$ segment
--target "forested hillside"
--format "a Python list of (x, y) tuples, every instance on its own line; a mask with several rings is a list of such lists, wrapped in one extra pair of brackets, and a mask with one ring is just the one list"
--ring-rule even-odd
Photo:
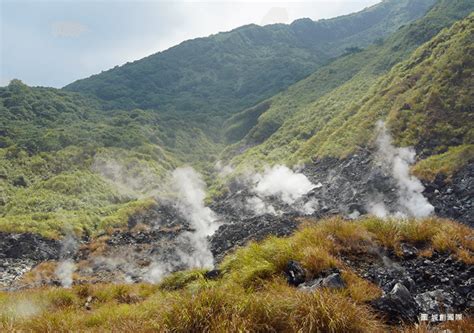
[[(356, 60), (348, 61), (346, 66), (333, 70), (340, 63), (366, 53), (359, 51), (372, 43), (383, 44), (383, 39), (402, 26), (422, 16), (433, 4), (434, 0), (406, 0), (402, 1), (386, 1), (357, 13), (333, 19), (314, 22), (308, 19), (298, 20), (290, 25), (246, 26), (229, 32), (185, 42), (168, 50), (74, 83), (61, 90), (49, 88), (31, 88), (16, 80), (0, 90), (0, 150), (1, 158), (0, 225), (3, 230), (33, 231), (53, 236), (62, 233), (65, 223), (88, 233), (103, 229), (107, 225), (120, 225), (126, 222), (130, 213), (149, 203), (146, 198), (161, 181), (164, 173), (188, 162), (206, 175), (213, 173), (213, 166), (226, 141), (234, 141), (243, 137), (253, 124), (242, 127), (229, 119), (225, 139), (221, 124), (232, 115), (273, 95), (341, 55), (348, 54), (322, 70), (329, 74), (329, 84), (316, 82), (307, 90), (312, 92), (311, 97), (291, 98), (286, 92), (276, 98), (299, 104), (325, 93), (355, 75), (359, 67)], [(447, 25), (456, 15), (462, 16), (466, 10), (453, 6), (454, 15), (447, 15), (436, 26)], [(410, 51), (401, 49), (393, 58), (401, 58)], [(257, 113), (266, 111), (266, 103), (256, 107)], [(255, 128), (250, 133), (263, 132), (263, 140), (269, 133)], [(276, 115), (272, 121), (281, 122), (286, 116)], [(413, 38), (415, 46), (428, 37)], [(248, 110), (243, 113), (255, 118), (254, 113)], [(305, 82), (314, 82), (310, 77)]]
[(360, 12), (333, 19), (314, 22), (309, 19), (298, 20), (289, 25), (278, 24), (265, 26), (248, 25), (228, 32), (184, 42), (170, 49), (70, 84), (64, 90), (94, 95), (103, 101), (108, 108), (131, 109), (137, 107), (145, 109), (155, 109), (166, 114), (187, 112), (187, 119), (206, 129), (214, 139), (219, 139), (218, 125), (229, 116), (273, 95), (311, 73), (334, 58), (348, 52), (355, 52), (389, 35), (400, 27), (423, 15), (433, 4), (435, 0), (392, 0), (383, 2)]
[[(425, 17), (401, 29), (380, 45), (376, 45), (356, 54), (343, 57), (316, 72), (309, 77), (257, 107), (236, 115), (228, 121), (227, 133), (248, 133), (239, 143), (227, 149), (225, 156), (232, 157), (234, 165), (279, 163), (283, 160), (294, 163), (299, 163), (314, 158), (327, 156), (344, 157), (363, 147), (369, 147), (375, 135), (376, 121), (387, 119), (387, 124), (400, 146), (414, 145), (422, 157), (445, 152), (449, 147), (472, 143), (472, 70), (473, 57), (472, 40), (472, 15), (466, 20), (443, 32), (414, 52), (408, 60), (392, 67), (408, 56), (413, 49), (459, 18), (468, 14), (474, 10), (474, 5), (468, 1), (440, 1)], [(233, 158), (235, 152), (244, 150), (243, 154)]]
[(143, 204), (134, 200), (148, 196), (157, 186), (166, 172), (186, 162), (192, 161), (199, 168), (209, 164), (208, 156), (215, 154), (217, 148), (199, 128), (193, 128), (184, 120), (174, 117), (166, 117), (152, 111), (136, 110), (102, 110), (97, 100), (72, 93), (50, 88), (31, 88), (14, 79), (6, 88), (0, 88), (0, 186), (0, 225), (3, 230), (26, 230), (55, 235), (64, 232), (63, 227), (66, 223), (81, 232), (101, 229), (107, 224), (126, 223), (128, 211)]
[[(50, 235), (62, 234), (65, 221), (79, 230), (94, 232), (107, 226), (125, 224), (130, 213), (151, 203), (146, 199), (162, 180), (163, 175), (180, 165), (190, 164), (209, 177), (214, 171), (214, 164), (226, 143), (241, 140), (225, 149), (220, 158), (241, 170), (254, 165), (300, 162), (327, 155), (342, 157), (371, 142), (376, 119), (385, 119), (400, 145), (416, 145), (422, 157), (443, 154), (418, 166), (419, 173), (429, 173), (426, 169), (454, 170), (457, 166), (444, 166), (450, 155), (471, 150), (472, 132), (471, 106), (472, 30), (469, 19), (444, 32), (415, 52), (408, 61), (402, 62), (420, 45), (473, 10), (474, 6), (469, 0), (440, 1), (423, 17), (398, 29), (403, 24), (422, 15), (432, 1), (387, 1), (358, 13), (330, 20), (314, 22), (308, 20), (296, 21), (292, 25), (248, 26), (229, 32), (187, 42), (169, 50), (72, 84), (64, 90), (28, 87), (16, 79), (0, 91), (1, 216), (0, 223), (3, 230), (28, 230)], [(354, 50), (322, 66), (339, 52), (322, 54), (336, 45), (349, 47), (348, 37), (366, 50)], [(270, 99), (264, 99), (320, 66), (324, 67)], [(236, 76), (239, 80), (246, 91), (235, 89)], [(220, 57), (224, 66), (215, 66), (220, 62), (205, 56)], [(212, 73), (212, 80), (205, 79), (202, 73)], [(167, 77), (170, 73), (180, 76), (177, 80)], [(297, 67), (288, 66), (290, 57)], [(215, 183), (216, 178), (211, 176), (208, 183)], [(215, 125), (225, 120), (225, 127)], [(114, 95), (102, 94), (111, 89)], [(222, 77), (230, 65), (235, 66)], [(237, 112), (253, 104), (257, 106)], [(250, 59), (258, 61), (248, 66)], [(195, 108), (202, 111), (185, 112)]]

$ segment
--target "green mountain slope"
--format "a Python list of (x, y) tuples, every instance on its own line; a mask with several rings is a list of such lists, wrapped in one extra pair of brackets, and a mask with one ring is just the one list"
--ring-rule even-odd
[[(308, 19), (298, 20), (289, 25), (278, 24), (261, 27), (254, 25), (245, 26), (232, 31), (184, 42), (170, 49), (73, 83), (65, 87), (66, 90), (94, 95), (104, 101), (107, 107), (118, 108), (154, 108), (166, 113), (192, 113), (188, 117), (210, 132), (215, 132), (215, 125), (234, 113), (251, 106), (262, 100), (271, 96), (308, 75), (331, 59), (344, 53), (346, 48), (358, 48), (367, 46), (377, 39), (388, 35), (400, 27), (423, 15), (435, 0), (389, 0), (360, 12), (334, 19), (314, 22)], [(218, 133), (213, 133), (213, 138), (219, 138)]]
[[(245, 167), (251, 164), (300, 162), (316, 156), (343, 156), (370, 142), (373, 125), (378, 118), (385, 118), (400, 144), (415, 144), (425, 151), (425, 155), (442, 154), (449, 146), (451, 155), (470, 149), (472, 121), (469, 110), (472, 100), (471, 86), (472, 52), (471, 18), (442, 33), (415, 52), (408, 61), (400, 63), (418, 46), (458, 19), (467, 16), (474, 8), (469, 0), (441, 1), (421, 19), (400, 29), (391, 36), (362, 51), (355, 50), (333, 61), (278, 95), (259, 103), (272, 90), (267, 85), (253, 97), (232, 95), (217, 91), (207, 97), (198, 89), (215, 89), (210, 85), (193, 85), (193, 93), (188, 96), (180, 80), (167, 87), (170, 107), (138, 109), (126, 95), (135, 91), (134, 99), (149, 103), (147, 84), (151, 84), (147, 72), (133, 73), (128, 82), (122, 78), (127, 68), (148, 68), (154, 73), (153, 59), (164, 64), (168, 51), (74, 84), (81, 93), (47, 88), (31, 88), (14, 79), (8, 87), (0, 88), (0, 230), (31, 231), (54, 237), (62, 233), (66, 225), (71, 225), (80, 232), (93, 233), (108, 227), (125, 224), (130, 214), (153, 203), (147, 199), (159, 185), (167, 171), (186, 163), (191, 164), (207, 176), (211, 175), (215, 158), (226, 145), (220, 143), (220, 129), (216, 129), (216, 123), (225, 120), (227, 141), (241, 140), (224, 151), (223, 157), (235, 165)], [(224, 47), (229, 39), (241, 39), (244, 30), (259, 51), (267, 37), (256, 38), (252, 30), (267, 31), (291, 29), (309, 23), (313, 31), (295, 34), (290, 37), (315, 35), (318, 47), (324, 44), (316, 34), (327, 25), (341, 38), (357, 31), (352, 24), (351, 32), (338, 31), (340, 22), (360, 22), (360, 18), (379, 18), (358, 31), (378, 31), (387, 24), (387, 16), (377, 16), (382, 12), (394, 14), (393, 23), (412, 18), (402, 13), (404, 8), (418, 4), (417, 10), (422, 10), (429, 3), (421, 1), (386, 2), (360, 13), (337, 19), (317, 22), (299, 21), (290, 26), (249, 27), (177, 46), (174, 53), (193, 45), (222, 39), (220, 46)], [(92, 96), (94, 91), (99, 95), (101, 86), (118, 92), (132, 80), (134, 85), (126, 88), (128, 94), (106, 101), (103, 96)], [(434, 160), (426, 162), (426, 169), (452, 170), (442, 164), (446, 157), (434, 155)], [(272, 76), (264, 65), (251, 75)], [(180, 105), (182, 101), (204, 111), (195, 113)], [(269, 46), (266, 50), (273, 59), (283, 56)], [(223, 87), (232, 79), (216, 78), (214, 83)], [(183, 62), (173, 74), (190, 69)], [(315, 45), (301, 39), (306, 48), (317, 49)], [(286, 37), (276, 35), (268, 39), (288, 41)], [(238, 54), (245, 51), (230, 48), (226, 52)], [(257, 105), (242, 112), (236, 112), (250, 105)], [(169, 67), (176, 63), (168, 59)], [(458, 68), (469, 69), (461, 73)]]
[(196, 167), (209, 163), (209, 157), (215, 154), (217, 146), (208, 139), (200, 129), (193, 128), (185, 121), (176, 117), (165, 117), (154, 112), (135, 109), (130, 111), (112, 110), (105, 111), (100, 109), (98, 101), (81, 95), (50, 88), (31, 88), (16, 80), (0, 90), (0, 230), (34, 231), (52, 236), (64, 231), (67, 224), (80, 231), (93, 232), (106, 226), (127, 223), (127, 214), (149, 203), (146, 199), (139, 201), (158, 187), (165, 172), (191, 159)]
[[(265, 102), (266, 110), (254, 118), (254, 123), (242, 141), (226, 150), (224, 157), (231, 158), (237, 152), (244, 152), (231, 160), (234, 165), (240, 165), (289, 162), (296, 163), (316, 157), (329, 156), (343, 157), (370, 143), (376, 120), (388, 118), (388, 123), (399, 144), (419, 146), (425, 156), (444, 151), (449, 146), (459, 145), (471, 141), (472, 116), (468, 110), (473, 100), (471, 89), (472, 85), (472, 36), (471, 17), (462, 23), (456, 24), (450, 31), (445, 31), (416, 51), (407, 62), (397, 65), (388, 73), (391, 65), (405, 58), (416, 45), (421, 43), (460, 17), (467, 15), (474, 10), (474, 4), (468, 1), (440, 1), (425, 17), (400, 30), (381, 45), (370, 48), (362, 52), (341, 58), (271, 99)], [(243, 132), (241, 124), (247, 126), (252, 122), (239, 121), (237, 114), (227, 122), (232, 130), (238, 129)]]
[(474, 10), (474, 6), (470, 1), (462, 0), (454, 1), (438, 1), (432, 9), (422, 18), (402, 28), (385, 40), (380, 40), (374, 45), (361, 52), (356, 52), (340, 58), (317, 71), (304, 80), (298, 82), (279, 94), (263, 102), (260, 107), (253, 107), (236, 114), (226, 121), (225, 135), (230, 142), (246, 137), (241, 144), (248, 146), (263, 142), (281, 126), (287, 118), (298, 112), (305, 112), (304, 109), (324, 95), (358, 75), (368, 78), (376, 77), (388, 72), (393, 65), (407, 58), (415, 48), (428, 41), (442, 29), (449, 26), (454, 22), (465, 17)]

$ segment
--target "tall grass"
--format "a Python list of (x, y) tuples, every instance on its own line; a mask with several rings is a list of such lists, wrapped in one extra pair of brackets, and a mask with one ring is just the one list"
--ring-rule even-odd
[[(144, 284), (126, 285), (89, 285), (75, 286), (71, 289), (47, 288), (0, 294), (0, 331), (50, 332), (80, 331), (93, 332), (272, 332), (380, 332), (389, 330), (366, 304), (382, 294), (379, 288), (356, 274), (340, 257), (348, 255), (371, 255), (374, 247), (392, 248), (396, 254), (401, 242), (410, 243), (431, 251), (451, 252), (465, 262), (472, 262), (474, 247), (472, 230), (456, 223), (441, 219), (429, 218), (422, 220), (395, 221), (368, 217), (358, 221), (349, 221), (337, 217), (321, 221), (306, 221), (294, 235), (284, 238), (271, 237), (259, 243), (252, 243), (227, 256), (219, 266), (221, 273), (217, 279), (207, 280), (203, 270), (193, 270), (172, 274), (157, 285)], [(319, 289), (315, 292), (304, 292), (287, 284), (284, 272), (289, 259), (299, 261), (307, 273), (308, 279), (312, 279), (333, 268), (338, 268), (346, 285), (342, 290)], [(407, 327), (406, 332), (424, 332), (422, 328)], [(83, 305), (91, 298), (90, 311)], [(465, 328), (470, 323), (458, 324)]]

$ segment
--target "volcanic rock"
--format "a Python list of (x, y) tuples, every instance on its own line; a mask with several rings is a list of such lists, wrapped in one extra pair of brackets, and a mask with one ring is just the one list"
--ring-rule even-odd
[(425, 190), (424, 194), (435, 208), (436, 214), (442, 217), (450, 218), (464, 223), (474, 228), (474, 163), (469, 163), (453, 175), (449, 180), (443, 175), (438, 175), (433, 182), (425, 182)]
[(384, 295), (380, 298), (372, 302), (374, 308), (382, 312), (388, 316), (387, 320), (392, 323), (409, 322), (416, 322), (419, 313), (419, 309), (418, 305), (408, 289), (402, 283), (397, 283), (389, 293)]
[(209, 280), (214, 280), (218, 278), (221, 274), (221, 271), (217, 269), (212, 269), (214, 270), (207, 271), (204, 275), (205, 278)]
[(346, 287), (346, 285), (340, 274), (341, 273), (333, 273), (328, 276), (324, 278), (319, 278), (309, 282), (304, 283), (299, 286), (299, 290), (307, 292), (313, 292), (319, 288), (338, 289), (342, 289)]
[(297, 286), (301, 284), (305, 281), (306, 277), (306, 273), (302, 266), (297, 262), (292, 260), (293, 261), (289, 261), (285, 270), (285, 274), (287, 278), (287, 282), (291, 285), (293, 286)]

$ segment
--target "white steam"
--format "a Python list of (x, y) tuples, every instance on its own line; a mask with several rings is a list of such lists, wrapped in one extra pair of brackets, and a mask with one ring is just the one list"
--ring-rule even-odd
[(165, 276), (171, 273), (174, 269), (173, 265), (169, 263), (165, 262), (154, 262), (148, 267), (148, 271), (145, 273), (144, 278), (145, 281), (151, 283), (157, 283), (161, 281)]
[(42, 312), (43, 306), (37, 303), (26, 299), (21, 298), (17, 300), (4, 303), (0, 308), (0, 318), (4, 317), (10, 319), (25, 319), (36, 316)]
[[(391, 137), (385, 127), (383, 123), (379, 122), (378, 125), (380, 132), (377, 140), (378, 154), (381, 158), (383, 163), (388, 167), (392, 177), (396, 180), (398, 189), (398, 201), (400, 208), (399, 215), (419, 218), (428, 216), (433, 213), (434, 208), (423, 195), (424, 187), (418, 178), (410, 174), (410, 167), (415, 161), (416, 154), (413, 148), (409, 147), (399, 148), (393, 146)], [(381, 201), (374, 204), (369, 205), (369, 211), (380, 217), (385, 217), (388, 215), (387, 210)]]
[(263, 174), (257, 174), (254, 179), (255, 185), (253, 191), (261, 197), (266, 197), (275, 196), (280, 198), (284, 202), (290, 205), (313, 189), (316, 186), (310, 182), (305, 175), (293, 171), (285, 166), (278, 165), (266, 170)]
[(216, 231), (220, 224), (216, 222), (217, 218), (211, 209), (205, 206), (204, 202), (206, 195), (206, 185), (199, 174), (192, 167), (176, 168), (172, 174), (172, 188), (177, 195), (177, 207), (182, 214), (188, 221), (195, 230), (195, 234), (201, 237), (206, 237), (211, 235)]
[(246, 200), (245, 208), (250, 211), (257, 215), (263, 215), (267, 214), (274, 215), (278, 215), (277, 211), (275, 209), (271, 204), (267, 203), (263, 200), (257, 196), (252, 196)]
[(214, 168), (217, 172), (219, 176), (219, 177), (224, 178), (234, 172), (234, 168), (230, 165), (225, 165), (221, 162), (223, 161), (217, 161), (214, 167)]
[(177, 240), (178, 245), (174, 251), (180, 260), (174, 265), (168, 262), (159, 261), (152, 264), (147, 274), (146, 279), (151, 282), (156, 282), (160, 281), (162, 277), (171, 272), (178, 264), (186, 266), (188, 268), (212, 268), (214, 263), (214, 259), (209, 247), (208, 238), (217, 230), (220, 225), (217, 220), (217, 217), (211, 209), (205, 206), (206, 186), (199, 173), (190, 167), (184, 167), (173, 170), (169, 190), (171, 190), (175, 198), (175, 204), (180, 213), (189, 223), (192, 230), (182, 233)]
[(71, 288), (73, 281), (73, 274), (76, 269), (76, 266), (74, 262), (71, 258), (76, 251), (78, 246), (77, 241), (74, 236), (71, 230), (67, 228), (66, 232), (66, 236), (62, 239), (61, 244), (61, 258), (63, 258), (58, 264), (56, 268), (55, 273), (56, 277), (60, 280), (62, 286), (66, 288)]
[(300, 212), (306, 215), (310, 215), (314, 213), (319, 207), (319, 203), (318, 200), (313, 198), (302, 205), (299, 206), (298, 209)]
[(272, 202), (276, 199), (290, 207), (293, 210), (305, 215), (313, 214), (319, 205), (318, 201), (314, 198), (305, 202), (305, 195), (312, 190), (322, 186), (321, 184), (315, 185), (303, 174), (292, 170), (285, 166), (277, 165), (271, 168), (267, 168), (262, 174), (254, 174), (249, 177), (250, 186), (250, 190), (254, 195), (246, 199), (244, 207), (246, 210), (258, 215), (270, 214), (273, 215), (280, 215), (284, 212), (276, 209)]
[(384, 218), (389, 217), (390, 213), (383, 202), (384, 201), (379, 201), (375, 202), (370, 202), (367, 204), (367, 208), (368, 212), (375, 216), (380, 218)]
[(178, 197), (176, 205), (182, 215), (190, 224), (193, 231), (182, 234), (179, 238), (183, 238), (181, 243), (189, 244), (194, 252), (190, 254), (186, 249), (177, 248), (177, 252), (183, 262), (189, 267), (204, 267), (209, 268), (213, 266), (213, 256), (209, 248), (207, 237), (212, 235), (218, 228), (220, 224), (217, 221), (217, 217), (211, 209), (205, 206), (204, 202), (206, 194), (206, 185), (199, 174), (191, 167), (175, 169), (172, 175), (172, 187)]
[[(141, 277), (143, 272), (141, 272), (136, 262), (125, 255), (110, 255), (106, 256), (98, 256), (93, 258), (92, 262), (93, 266), (98, 267), (105, 269), (110, 272), (115, 272), (115, 280), (125, 283), (132, 283), (134, 277)], [(120, 272), (121, 274), (117, 274)]]
[(74, 262), (70, 259), (62, 261), (61, 261), (56, 268), (55, 273), (57, 277), (60, 281), (62, 286), (65, 288), (69, 288), (72, 286), (73, 280), (73, 274), (76, 268), (76, 266)]

